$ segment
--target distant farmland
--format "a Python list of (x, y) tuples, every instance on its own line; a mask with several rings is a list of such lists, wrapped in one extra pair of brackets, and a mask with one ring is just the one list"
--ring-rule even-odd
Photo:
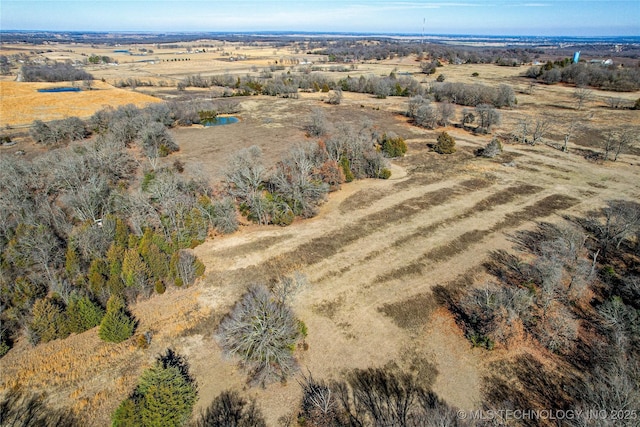
[(91, 116), (97, 111), (107, 106), (117, 107), (122, 105), (131, 104), (141, 107), (149, 103), (160, 102), (159, 99), (129, 90), (119, 89), (100, 81), (94, 81), (91, 90), (85, 90), (74, 92), (40, 93), (39, 89), (55, 88), (65, 86), (69, 83), (31, 83), (7, 81), (0, 81), (0, 119), (3, 126), (9, 125), (13, 126), (29, 124), (36, 118), (46, 121), (61, 119), (73, 116), (84, 118)]

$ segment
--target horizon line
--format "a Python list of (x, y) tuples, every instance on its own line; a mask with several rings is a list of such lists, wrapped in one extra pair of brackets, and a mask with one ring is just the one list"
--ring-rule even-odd
[(586, 38), (596, 39), (619, 38), (623, 38), (640, 39), (640, 35), (575, 35), (527, 34), (515, 35), (517, 34), (490, 34), (468, 33), (434, 33), (424, 34), (412, 32), (386, 32), (364, 31), (307, 31), (285, 30), (227, 30), (223, 31), (207, 30), (172, 30), (168, 31), (156, 30), (88, 30), (70, 29), (62, 30), (40, 29), (0, 29), (0, 33), (36, 33), (40, 32), (53, 33), (112, 34), (174, 34), (178, 35), (182, 34), (187, 35), (210, 34), (227, 34), (232, 35), (236, 34), (249, 35), (271, 34), (288, 35), (350, 35), (373, 36), (407, 36), (419, 38), (448, 37), (487, 37), (494, 38), (501, 37), (524, 38), (573, 38), (577, 39)]

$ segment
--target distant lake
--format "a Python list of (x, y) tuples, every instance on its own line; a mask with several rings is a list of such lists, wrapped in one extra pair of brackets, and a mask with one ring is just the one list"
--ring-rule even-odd
[(232, 124), (239, 122), (239, 118), (232, 116), (225, 116), (223, 117), (216, 117), (212, 119), (204, 120), (200, 123), (205, 127), (218, 126)]

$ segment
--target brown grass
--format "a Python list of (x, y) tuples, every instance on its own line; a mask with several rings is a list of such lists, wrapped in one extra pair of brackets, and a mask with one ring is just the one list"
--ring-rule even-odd
[(423, 326), (429, 321), (431, 313), (434, 311), (437, 305), (433, 295), (429, 294), (420, 294), (399, 302), (385, 304), (377, 309), (387, 316), (391, 317), (398, 326), (404, 329), (415, 330)]
[(36, 118), (45, 121), (56, 120), (74, 116), (85, 118), (89, 117), (99, 110), (107, 106), (117, 107), (128, 104), (132, 104), (141, 107), (151, 103), (160, 102), (160, 99), (129, 90), (119, 89), (100, 81), (93, 81), (92, 90), (85, 90), (77, 92), (42, 93), (36, 91), (40, 89), (68, 86), (68, 83), (36, 83), (5, 81), (0, 81), (0, 125), (5, 126), (17, 126), (29, 124)]

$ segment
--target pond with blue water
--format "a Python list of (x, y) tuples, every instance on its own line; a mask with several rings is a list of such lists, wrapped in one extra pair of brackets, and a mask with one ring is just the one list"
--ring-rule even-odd
[(232, 116), (219, 116), (214, 118), (205, 120), (202, 121), (201, 124), (206, 127), (218, 126), (232, 124), (239, 122), (239, 118)]
[(81, 91), (81, 89), (77, 87), (56, 87), (58, 88), (53, 88), (39, 89), (36, 91), (43, 93), (49, 93), (68, 92), (77, 92)]

